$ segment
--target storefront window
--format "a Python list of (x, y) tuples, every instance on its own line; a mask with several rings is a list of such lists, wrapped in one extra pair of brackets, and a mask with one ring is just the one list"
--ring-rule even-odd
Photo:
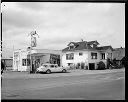
[(30, 59), (27, 59), (27, 66), (30, 66)]
[(22, 66), (27, 66), (27, 62), (26, 64), (27, 60), (26, 59), (22, 59)]

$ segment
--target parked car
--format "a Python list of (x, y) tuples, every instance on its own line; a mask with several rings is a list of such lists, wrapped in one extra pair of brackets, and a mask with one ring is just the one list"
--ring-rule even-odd
[(63, 73), (67, 72), (67, 68), (61, 67), (60, 67), (56, 64), (42, 64), (38, 69), (37, 67), (37, 72), (44, 72), (48, 74), (52, 72), (65, 72)]

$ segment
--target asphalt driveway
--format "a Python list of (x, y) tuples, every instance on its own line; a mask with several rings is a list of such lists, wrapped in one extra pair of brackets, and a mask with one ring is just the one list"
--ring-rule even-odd
[(119, 69), (117, 70), (91, 71), (73, 70), (69, 73), (62, 73), (42, 74), (29, 74), (25, 72), (12, 72), (4, 73), (3, 76), (3, 80), (1, 92), (2, 96), (1, 94), (2, 99), (37, 99), (35, 100), (42, 99), (74, 99), (97, 100), (124, 100), (125, 98), (125, 70), (123, 69)]
[(17, 79), (22, 78), (26, 79), (31, 78), (50, 78), (64, 76), (78, 76), (82, 75), (95, 74), (110, 73), (121, 72), (125, 72), (125, 71), (124, 67), (123, 69), (119, 69), (105, 70), (82, 70), (78, 69), (74, 70), (68, 70), (68, 72), (66, 73), (57, 73), (45, 74), (39, 73), (33, 74), (29, 74), (29, 72), (19, 72), (7, 71), (6, 73), (6, 71), (2, 74), (2, 78), (9, 79)]

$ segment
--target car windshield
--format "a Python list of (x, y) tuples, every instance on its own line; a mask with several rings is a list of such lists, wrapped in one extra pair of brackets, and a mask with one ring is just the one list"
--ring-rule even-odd
[(48, 67), (48, 65), (43, 65), (43, 67)]

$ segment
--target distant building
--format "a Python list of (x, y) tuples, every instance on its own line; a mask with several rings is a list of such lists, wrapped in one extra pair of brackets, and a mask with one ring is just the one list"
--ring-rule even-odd
[(99, 43), (96, 41), (88, 41), (90, 42), (84, 41), (80, 41), (82, 42), (70, 42), (65, 49), (62, 50), (62, 65), (66, 67), (69, 66), (76, 66), (78, 63), (81, 67), (81, 63), (84, 63), (87, 68), (88, 69), (90, 70), (97, 69), (98, 66), (96, 65), (101, 61), (103, 61), (107, 67), (107, 58), (112, 59), (112, 52), (113, 48), (110, 46), (104, 46), (98, 47)]
[(120, 47), (122, 48), (117, 48), (113, 49), (113, 59), (115, 59), (116, 63), (119, 65), (121, 65), (122, 61), (121, 63), (122, 60), (125, 56), (125, 48), (124, 48)]
[(13, 56), (13, 70), (16, 71), (29, 71), (30, 69), (30, 62), (34, 63), (34, 67), (37, 68), (43, 63), (47, 63), (58, 64), (60, 67), (61, 63), (61, 51), (59, 50), (53, 50), (39, 49), (35, 49), (31, 50), (31, 54), (30, 55), (30, 50), (28, 49), (29, 50), (25, 49), (25, 50), (23, 49), (21, 50), (14, 51)]
[(1, 59), (5, 65), (6, 69), (4, 70), (12, 70), (13, 68), (13, 58), (5, 58), (1, 57), (3, 58)]

